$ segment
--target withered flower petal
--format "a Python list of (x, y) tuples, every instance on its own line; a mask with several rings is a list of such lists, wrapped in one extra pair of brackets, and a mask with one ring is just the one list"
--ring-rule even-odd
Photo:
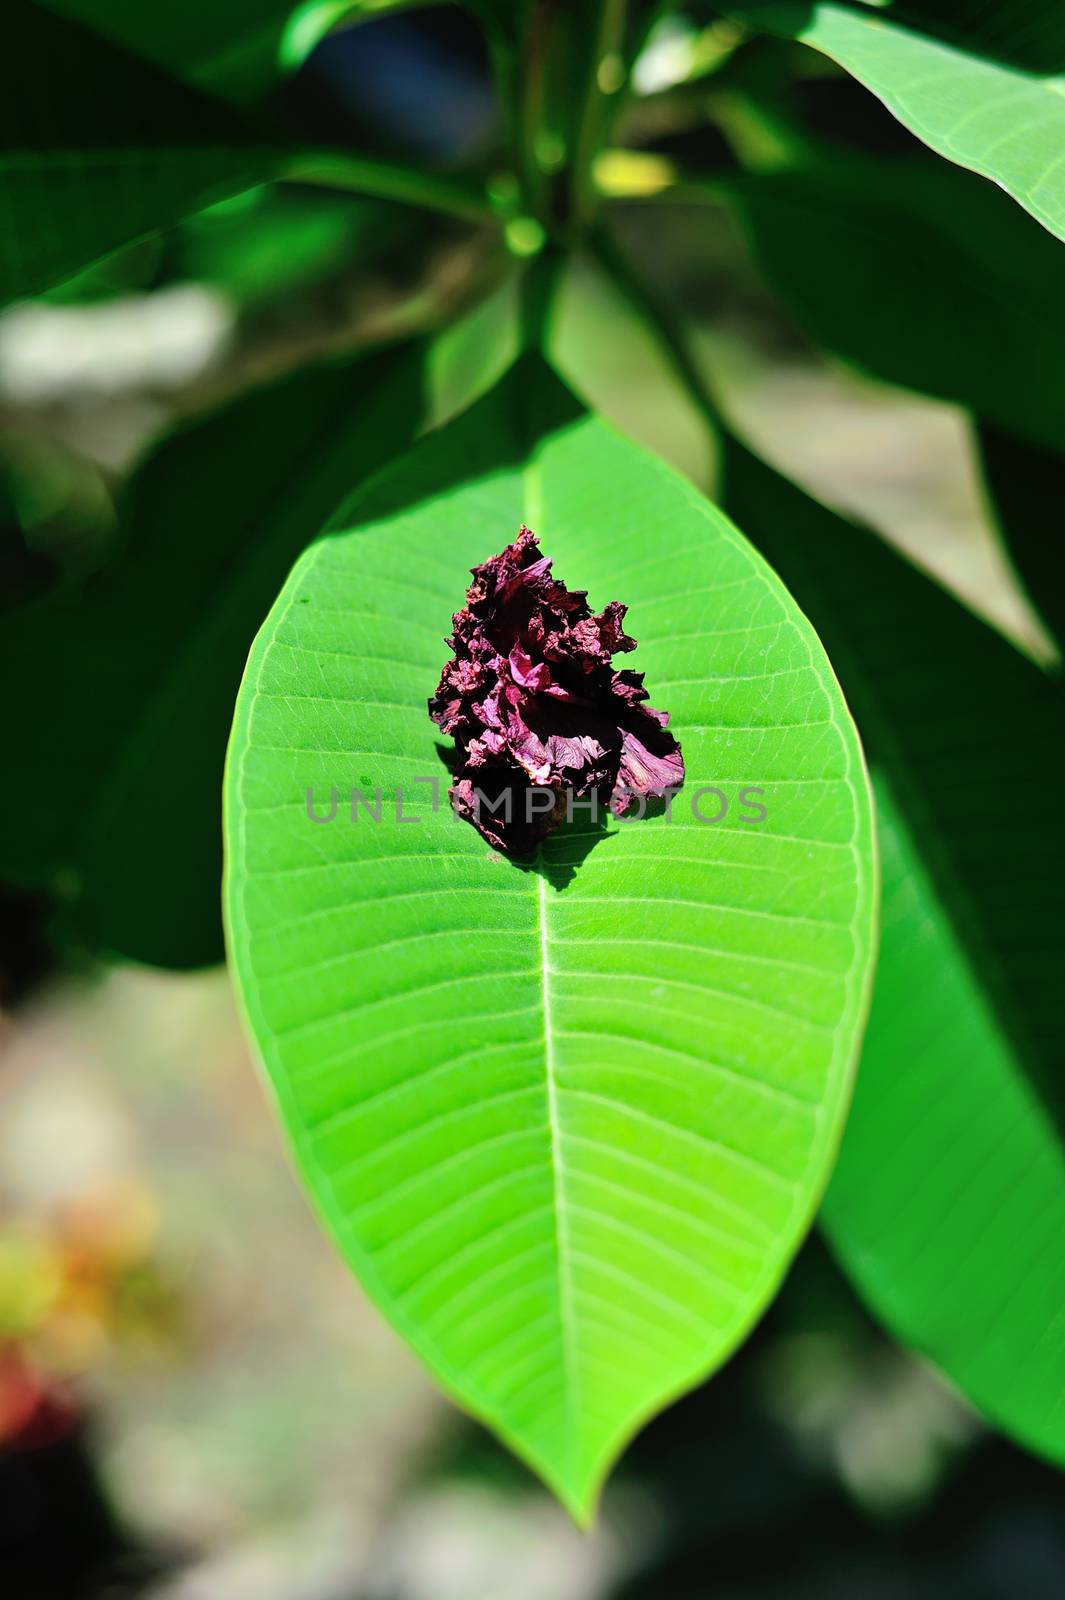
[(464, 608), (453, 617), (453, 633), (446, 641), (453, 652), (428, 707), (431, 719), (457, 742), (451, 800), (457, 813), (473, 823), (491, 845), (514, 854), (528, 854), (566, 818), (571, 802), (595, 800), (623, 816), (637, 797), (663, 797), (684, 783), (681, 747), (667, 730), (668, 714), (647, 706), (642, 672), (613, 670), (611, 656), (637, 647), (622, 627), (627, 608), (615, 600), (593, 615), (585, 591), (571, 591), (551, 574), (551, 560), (541, 555), (536, 536), (523, 524), (514, 543), (473, 570)]

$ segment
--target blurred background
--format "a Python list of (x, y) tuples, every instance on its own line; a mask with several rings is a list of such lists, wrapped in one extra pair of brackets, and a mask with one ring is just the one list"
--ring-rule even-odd
[[(550, 1498), (497, 1444), (447, 1404), (334, 1256), (296, 1188), (220, 970), (173, 975), (54, 951), (49, 897), (9, 889), (0, 900), (0, 1591), (13, 1600), (146, 1596), (175, 1600), (797, 1600), (1058, 1600), (1065, 1592), (1065, 1488), (1058, 1474), (995, 1436), (937, 1374), (876, 1330), (815, 1235), (760, 1329), (720, 1375), (647, 1427), (612, 1478), (595, 1535), (580, 1536)], [(431, 415), (442, 420), (487, 385), (516, 349), (516, 278), (528, 240), (502, 247), (494, 231), (315, 183), (258, 188), (105, 260), (45, 297), (0, 312), (0, 582), (4, 604), (105, 569), (117, 541), (116, 497), (136, 461), (169, 429), (321, 355), (354, 351), (409, 333), (431, 334)], [(1001, 628), (1037, 649), (1041, 639), (986, 520), (964, 420), (950, 408), (877, 385), (814, 356), (771, 296), (730, 213), (707, 199), (613, 206), (613, 223), (659, 288), (685, 312), (732, 415), (769, 458), (830, 504), (855, 514), (933, 568)], [(460, 172), (490, 172), (501, 134), (482, 35), (454, 7), (414, 8), (328, 33), (273, 94), (272, 112), (311, 137)], [(577, 261), (565, 282), (553, 339), (560, 368), (593, 404), (713, 492), (712, 444), (646, 336), (589, 264)], [(639, 60), (624, 142), (712, 171), (728, 161), (729, 102), (718, 75), (743, 41), (696, 4), (655, 27)], [(862, 149), (892, 148), (907, 137), (862, 91), (795, 51), (795, 106), (821, 136)]]

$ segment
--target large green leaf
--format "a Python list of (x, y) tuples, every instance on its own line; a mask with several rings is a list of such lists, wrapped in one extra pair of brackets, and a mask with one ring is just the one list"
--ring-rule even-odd
[(930, 161), (824, 160), (793, 170), (743, 173), (720, 181), (721, 190), (739, 214), (771, 282), (812, 340), (880, 377), (963, 405), (1013, 431), (1052, 446), (1061, 440), (1065, 415), (1065, 273), (1057, 244), (997, 190), (966, 173)]
[[(838, 1140), (871, 966), (874, 885), (866, 779), (854, 732), (818, 641), (779, 583), (729, 523), (682, 479), (583, 411), (537, 358), (526, 357), (477, 405), (379, 477), (297, 565), (255, 644), (241, 690), (226, 774), (227, 916), (233, 973), (303, 1175), (320, 1213), (369, 1293), (454, 1395), (538, 1470), (580, 1519), (590, 1514), (604, 1472), (638, 1424), (722, 1362), (766, 1303), (812, 1216)], [(539, 532), (560, 576), (599, 600), (626, 599), (654, 703), (670, 708), (689, 774), (672, 816), (554, 835), (531, 870), (506, 861), (444, 805), (434, 815), (417, 780), (444, 773), (427, 709), (470, 567), (510, 541), (523, 518)], [(693, 819), (691, 797), (713, 783), (734, 803), (717, 827)], [(351, 788), (383, 793), (382, 821), (350, 820)], [(762, 786), (767, 820), (746, 825), (734, 805), (742, 786)], [(307, 791), (328, 816), (331, 787), (341, 796), (333, 823), (308, 820)], [(396, 822), (399, 791), (417, 823)]]
[(785, 577), (826, 641), (859, 725), (873, 770), (884, 877), (884, 905), (877, 982), (855, 1099), (824, 1213), (826, 1227), (858, 1286), (896, 1334), (933, 1357), (989, 1416), (1033, 1447), (1065, 1462), (1065, 1340), (1063, 1336), (1065, 1204), (1065, 1017), (1060, 998), (1065, 942), (1060, 902), (1065, 873), (1065, 844), (1058, 821), (1065, 808), (1065, 706), (1058, 685), (874, 536), (835, 517), (731, 441), (726, 449), (725, 502)]
[(22, 778), (0, 792), (0, 873), (10, 880), (66, 894), (71, 931), (87, 943), (162, 965), (191, 966), (221, 959), (219, 790), (233, 703), (250, 642), (295, 557), (358, 479), (410, 443), (421, 409), (420, 350), (388, 350), (353, 365), (323, 367), (246, 397), (163, 444), (136, 473), (119, 506), (122, 547), (116, 560), (82, 590), (47, 598), (4, 617), (0, 643), (3, 726)]
[(41, 291), (113, 249), (176, 221), (185, 214), (262, 181), (277, 160), (235, 115), (77, 24), (52, 14), (30, 0), (5, 0), (0, 69), (0, 301)]
[(799, 39), (827, 54), (878, 96), (895, 116), (938, 154), (997, 183), (1054, 234), (1065, 239), (1065, 77), (1037, 74), (983, 57), (900, 25), (878, 8), (875, 12), (856, 11), (827, 0), (754, 0), (728, 9), (753, 25)]

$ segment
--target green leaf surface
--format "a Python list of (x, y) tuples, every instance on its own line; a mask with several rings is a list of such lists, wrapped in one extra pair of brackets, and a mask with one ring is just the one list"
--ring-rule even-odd
[(1065, 276), (1059, 245), (996, 190), (968, 174), (931, 161), (825, 160), (790, 170), (744, 173), (720, 180), (721, 191), (735, 209), (774, 288), (813, 341), (878, 377), (966, 406), (1010, 431), (1051, 446), (1060, 442), (1065, 426)]
[(1059, 685), (871, 534), (829, 513), (730, 440), (726, 445), (725, 503), (777, 567), (820, 630), (860, 727), (873, 774), (883, 872), (883, 911), (877, 980), (853, 1106), (822, 1218), (857, 1286), (896, 1335), (930, 1355), (990, 1418), (1033, 1448), (1065, 1462), (1065, 1257), (1059, 1245), (1065, 1234), (1065, 1018), (1060, 1001), (1065, 934), (1060, 908), (1065, 849), (1058, 821), (1065, 807), (1065, 710)]
[[(538, 358), (524, 357), (490, 394), (379, 477), (299, 561), (254, 646), (240, 695), (226, 775), (227, 921), (234, 977), (307, 1186), (325, 1222), (370, 1295), (459, 1401), (494, 1428), (585, 1520), (610, 1463), (640, 1423), (722, 1363), (766, 1304), (812, 1216), (838, 1140), (865, 1003), (873, 945), (874, 870), (867, 782), (853, 729), (817, 639), (778, 582), (729, 523), (684, 480), (585, 412)], [(625, 599), (654, 704), (670, 709), (689, 775), (673, 816), (554, 834), (532, 868), (507, 861), (444, 804), (434, 814), (421, 778), (446, 777), (428, 708), (470, 567), (506, 545), (524, 518), (539, 534), (559, 576), (600, 602)], [(716, 827), (693, 818), (691, 797), (716, 784), (733, 803)], [(351, 789), (382, 794), (382, 821), (351, 820)], [(766, 821), (751, 826), (735, 803), (742, 787), (763, 787)], [(308, 789), (325, 817), (337, 789), (335, 821), (309, 820)], [(399, 794), (415, 823), (395, 820)]]
[(728, 7), (732, 13), (757, 27), (798, 39), (822, 51), (873, 92), (903, 124), (940, 155), (999, 184), (1054, 235), (1065, 239), (1065, 76), (1037, 74), (979, 55), (900, 25), (882, 10), (856, 11), (830, 1), (809, 4), (809, 0), (753, 0), (750, 4)]
[(421, 413), (421, 350), (403, 352), (388, 350), (357, 363), (314, 370), (241, 399), (162, 444), (136, 472), (119, 505), (121, 546), (115, 561), (82, 589), (41, 600), (5, 616), (0, 641), (0, 714), (22, 776), (0, 794), (0, 874), (14, 883), (51, 888), (65, 897), (68, 936), (159, 966), (191, 967), (222, 959), (220, 785), (233, 704), (250, 643), (294, 559), (358, 480), (411, 441)]
[(246, 189), (270, 174), (277, 159), (233, 113), (75, 23), (59, 17), (28, 0), (6, 0), (0, 70), (0, 301), (37, 293), (112, 250), (178, 220), (182, 215)]

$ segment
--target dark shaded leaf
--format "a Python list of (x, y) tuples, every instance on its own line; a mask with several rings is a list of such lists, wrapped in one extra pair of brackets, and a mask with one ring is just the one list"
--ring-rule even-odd
[(887, 0), (882, 6), (878, 0), (857, 0), (875, 8), (883, 19), (926, 33), (974, 53), (1039, 74), (1065, 73), (1065, 12), (1057, 0), (979, 0)]
[(928, 162), (827, 160), (795, 170), (743, 174), (720, 181), (722, 190), (738, 211), (771, 282), (812, 340), (877, 376), (963, 405), (1017, 433), (1052, 446), (1061, 439), (1065, 420), (1065, 273), (1058, 244), (992, 187), (954, 169)]
[(820, 630), (862, 732), (873, 775), (883, 869), (883, 919), (877, 979), (854, 1104), (823, 1215), (831, 1237), (862, 1292), (897, 1335), (932, 1356), (990, 1417), (1032, 1447), (1065, 1461), (1065, 1346), (1059, 1328), (1065, 1289), (1065, 1081), (1065, 1017), (1060, 998), (1065, 948), (1060, 889), (1065, 879), (1065, 707), (1059, 685), (873, 535), (828, 512), (731, 440), (725, 444), (725, 503), (780, 572)]
[(221, 959), (219, 791), (233, 703), (250, 642), (296, 555), (316, 533), (347, 489), (412, 439), (421, 409), (421, 351), (414, 346), (403, 356), (390, 349), (354, 364), (318, 369), (247, 397), (164, 443), (135, 474), (120, 504), (123, 551), (84, 591), (28, 607), (6, 619), (1, 643), (4, 733), (18, 753), (18, 772), (0, 798), (0, 870), (12, 881), (31, 886), (66, 887), (70, 928), (81, 941), (148, 962), (184, 968)]
[[(1060, 452), (1034, 446), (986, 423), (979, 426), (978, 437), (991, 511), (1032, 602), (1055, 638), (1060, 652), (1065, 656), (1065, 529), (1062, 525), (1062, 508), (1065, 504), (1065, 457)], [(1065, 426), (1060, 436), (1065, 444)]]
[(262, 180), (273, 170), (277, 157), (233, 113), (74, 22), (59, 17), (29, 0), (7, 0), (4, 11), (0, 82), (0, 301), (39, 292), (104, 254)]
[(289, 16), (298, 8), (300, 0), (174, 0), (170, 3), (145, 4), (140, 0), (41, 0), (49, 10), (78, 22), (168, 71), (215, 94), (238, 100), (249, 100), (265, 92), (279, 74), (279, 45)]

